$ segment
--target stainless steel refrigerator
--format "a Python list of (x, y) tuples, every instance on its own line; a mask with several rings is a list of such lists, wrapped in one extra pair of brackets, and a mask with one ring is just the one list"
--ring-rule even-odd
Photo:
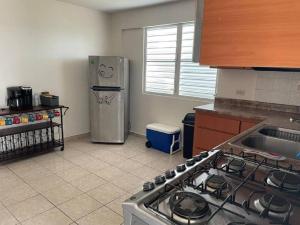
[(90, 116), (91, 138), (91, 142), (112, 143), (124, 143), (128, 135), (129, 125), (129, 68), (128, 59), (122, 57), (110, 56), (89, 56), (89, 71), (90, 97)]

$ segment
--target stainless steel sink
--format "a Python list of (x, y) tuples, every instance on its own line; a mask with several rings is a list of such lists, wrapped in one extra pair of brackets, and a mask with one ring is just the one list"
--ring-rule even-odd
[(264, 126), (255, 130), (235, 141), (230, 144), (251, 150), (258, 151), (266, 152), (267, 153), (280, 155), (288, 158), (299, 159), (300, 149), (300, 132), (298, 131), (281, 128), (269, 126)]
[(300, 142), (300, 131), (293, 130), (281, 128), (269, 126), (267, 126), (260, 129), (259, 128), (259, 133), (267, 136), (274, 137), (280, 139), (292, 141), (296, 142)]

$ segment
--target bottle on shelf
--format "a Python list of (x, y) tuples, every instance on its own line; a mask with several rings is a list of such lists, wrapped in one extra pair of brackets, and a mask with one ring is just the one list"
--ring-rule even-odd
[(5, 119), (4, 118), (0, 118), (0, 126), (5, 126)]
[(5, 125), (9, 126), (13, 124), (13, 121), (11, 117), (6, 117), (5, 121)]
[(34, 114), (30, 114), (28, 115), (29, 121), (30, 122), (35, 122), (35, 118)]
[(60, 116), (60, 112), (56, 110), (54, 112), (55, 117), (59, 117)]
[(43, 120), (48, 120), (49, 116), (48, 117), (48, 113), (45, 112), (41, 115), (43, 116)]
[(39, 113), (35, 114), (35, 117), (36, 121), (44, 120), (43, 119), (43, 115)]
[(51, 119), (55, 117), (53, 116), (55, 116), (53, 111), (48, 111), (48, 117)]
[(21, 123), (26, 124), (29, 122), (28, 116), (26, 115), (22, 115), (21, 118)]
[(13, 115), (13, 124), (20, 124), (21, 122), (20, 117), (15, 115), (14, 117)]

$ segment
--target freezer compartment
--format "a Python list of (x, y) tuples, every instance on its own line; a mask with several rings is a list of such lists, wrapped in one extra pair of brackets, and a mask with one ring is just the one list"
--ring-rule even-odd
[(126, 65), (128, 64), (128, 60), (122, 57), (102, 56), (90, 56), (89, 58), (90, 76), (90, 86), (97, 85), (95, 86), (117, 87), (121, 87), (122, 89), (126, 89), (128, 85), (128, 71), (125, 71), (127, 67)]
[(128, 133), (127, 129), (128, 120), (125, 115), (126, 107), (129, 107), (125, 103), (125, 99), (128, 98), (128, 94), (123, 90), (119, 87), (106, 87), (92, 86), (90, 92), (90, 103), (91, 107), (90, 112), (91, 139), (92, 142), (109, 143), (124, 143), (127, 137)]

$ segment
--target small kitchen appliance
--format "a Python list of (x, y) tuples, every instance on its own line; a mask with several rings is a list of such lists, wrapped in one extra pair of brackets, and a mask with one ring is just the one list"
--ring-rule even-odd
[(122, 57), (108, 56), (89, 56), (89, 68), (90, 72), (89, 76), (90, 96), (90, 115), (91, 137), (91, 142), (114, 143), (124, 143), (128, 135), (129, 125), (129, 68), (128, 59)]
[(42, 92), (40, 96), (41, 105), (44, 106), (52, 106), (50, 107), (58, 106), (59, 104), (59, 96), (52, 95), (48, 92)]
[(8, 96), (7, 102), (10, 109), (15, 110), (28, 109), (32, 108), (32, 89), (31, 87), (19, 86), (15, 86), (13, 87), (8, 87), (7, 90), (7, 98)]

